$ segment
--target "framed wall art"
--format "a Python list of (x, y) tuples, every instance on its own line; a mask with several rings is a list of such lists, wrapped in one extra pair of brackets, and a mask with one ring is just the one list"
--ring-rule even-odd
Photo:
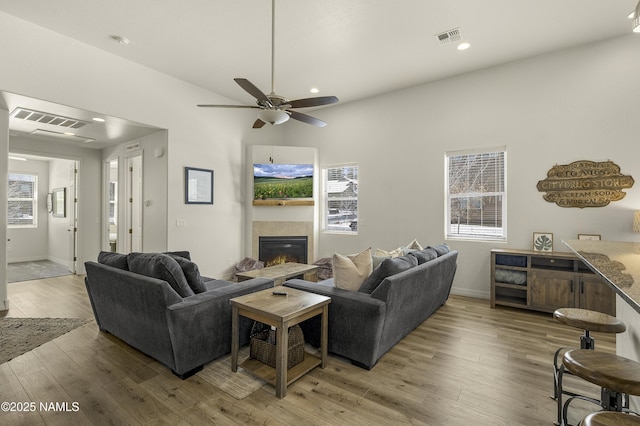
[(578, 234), (578, 240), (601, 240), (601, 235), (597, 234)]
[(541, 232), (533, 232), (533, 250), (540, 252), (553, 252), (553, 233)]
[(185, 204), (213, 204), (214, 170), (186, 167), (185, 168)]

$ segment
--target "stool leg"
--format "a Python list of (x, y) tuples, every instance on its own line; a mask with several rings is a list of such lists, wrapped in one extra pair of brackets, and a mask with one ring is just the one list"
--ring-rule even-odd
[[(557, 370), (557, 375), (556, 380), (554, 383), (556, 386), (555, 390), (556, 394), (557, 406), (557, 420), (554, 424), (557, 426), (564, 425), (562, 414), (563, 407), (562, 402), (562, 394), (563, 396), (562, 387), (562, 382), (564, 370), (564, 365), (561, 365)], [(555, 362), (554, 365), (555, 368)]]
[(594, 350), (595, 348), (595, 342), (594, 340), (591, 336), (590, 338), (590, 334), (589, 330), (584, 330), (584, 334), (580, 337), (581, 349), (589, 349)]

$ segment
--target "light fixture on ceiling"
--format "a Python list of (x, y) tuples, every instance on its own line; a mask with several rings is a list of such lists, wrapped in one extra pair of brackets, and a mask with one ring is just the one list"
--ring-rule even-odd
[(310, 89), (310, 92), (315, 94), (318, 93), (319, 93), (319, 89), (316, 87), (314, 87)]
[(269, 123), (273, 125), (281, 124), (289, 120), (289, 114), (281, 110), (273, 109), (264, 109), (258, 114), (258, 118), (264, 122)]
[(633, 18), (632, 24), (632, 28), (633, 32), (640, 33), (640, 0), (636, 6), (635, 11), (630, 15), (629, 16)]
[(96, 122), (105, 122), (105, 119), (103, 118), (97, 117), (93, 117), (92, 120)]
[(460, 43), (457, 47), (458, 50), (467, 50), (470, 46), (470, 44), (466, 42), (462, 42), (464, 43)]

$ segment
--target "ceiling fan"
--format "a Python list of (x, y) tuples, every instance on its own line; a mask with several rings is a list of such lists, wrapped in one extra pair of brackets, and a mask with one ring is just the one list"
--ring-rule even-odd
[(251, 105), (221, 105), (199, 104), (198, 107), (221, 108), (252, 108), (261, 110), (256, 120), (253, 125), (253, 128), (261, 128), (267, 123), (274, 125), (280, 124), (285, 122), (290, 118), (320, 127), (324, 127), (327, 123), (314, 117), (292, 110), (295, 108), (305, 108), (326, 105), (336, 103), (340, 100), (334, 96), (327, 96), (290, 100), (275, 93), (274, 84), (275, 56), (275, 0), (272, 0), (272, 40), (271, 52), (272, 56), (271, 61), (271, 90), (270, 94), (266, 95), (261, 90), (248, 80), (244, 78), (234, 78), (235, 82), (247, 92), (255, 98), (257, 106)]

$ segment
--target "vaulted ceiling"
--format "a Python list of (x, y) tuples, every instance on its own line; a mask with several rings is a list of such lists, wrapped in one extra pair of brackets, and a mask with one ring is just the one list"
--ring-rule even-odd
[[(344, 103), (540, 54), (631, 33), (631, 23), (627, 16), (636, 7), (636, 0), (281, 0), (276, 0), (275, 23), (275, 88), (277, 93), (291, 99), (335, 94)], [(32, 0), (26, 1), (0, 0), (1, 11), (223, 95), (240, 104), (252, 104), (255, 100), (232, 80), (236, 77), (247, 78), (267, 94), (271, 88), (271, 0)], [(456, 29), (461, 40), (442, 44), (436, 35)], [(470, 42), (470, 48), (462, 51), (456, 49), (459, 41)], [(120, 44), (112, 36), (129, 39), (129, 44)], [(308, 91), (314, 86), (320, 91), (316, 96)]]

